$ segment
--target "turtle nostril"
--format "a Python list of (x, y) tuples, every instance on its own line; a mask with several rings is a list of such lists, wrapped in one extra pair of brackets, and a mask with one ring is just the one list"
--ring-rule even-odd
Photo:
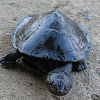
[(64, 91), (64, 83), (60, 81), (59, 83), (58, 81), (57, 87), (57, 91), (61, 93)]

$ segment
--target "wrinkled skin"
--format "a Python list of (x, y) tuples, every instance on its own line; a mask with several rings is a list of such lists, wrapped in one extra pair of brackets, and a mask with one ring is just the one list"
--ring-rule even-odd
[(60, 96), (64, 95), (68, 93), (72, 86), (71, 74), (72, 68), (72, 63), (69, 63), (65, 65), (60, 68), (54, 69), (54, 70), (49, 72), (47, 76), (46, 82), (47, 88), (48, 88), (50, 92), (56, 95)]

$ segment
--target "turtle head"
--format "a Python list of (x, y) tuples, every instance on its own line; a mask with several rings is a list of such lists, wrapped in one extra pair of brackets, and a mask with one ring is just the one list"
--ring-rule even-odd
[(71, 88), (72, 87), (71, 76), (66, 73), (61, 71), (57, 72), (51, 72), (53, 71), (49, 72), (47, 76), (46, 83), (47, 87), (51, 93), (58, 96), (62, 96), (67, 94)]

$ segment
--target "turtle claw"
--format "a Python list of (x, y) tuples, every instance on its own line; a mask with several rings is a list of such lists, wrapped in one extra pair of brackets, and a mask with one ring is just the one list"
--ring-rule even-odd
[(4, 56), (1, 60), (0, 58), (0, 63), (3, 65), (1, 66), (8, 69), (11, 68), (13, 69), (16, 64), (16, 61), (6, 60)]
[(82, 70), (86, 69), (86, 65), (85, 64), (81, 64), (80, 66), (79, 64), (78, 71), (82, 71)]
[(86, 67), (84, 60), (81, 60), (81, 61), (73, 63), (73, 67), (74, 65), (73, 70), (76, 71), (81, 71), (87, 68)]

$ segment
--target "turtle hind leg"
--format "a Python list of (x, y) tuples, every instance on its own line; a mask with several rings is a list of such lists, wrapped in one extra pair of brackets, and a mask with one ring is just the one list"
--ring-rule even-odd
[(8, 68), (13, 68), (16, 64), (16, 60), (22, 56), (22, 54), (17, 51), (14, 51), (10, 53), (6, 56), (0, 59), (0, 62), (5, 68), (10, 69)]
[(87, 68), (86, 67), (84, 60), (80, 60), (82, 61), (74, 62), (73, 65), (73, 71), (81, 71)]

